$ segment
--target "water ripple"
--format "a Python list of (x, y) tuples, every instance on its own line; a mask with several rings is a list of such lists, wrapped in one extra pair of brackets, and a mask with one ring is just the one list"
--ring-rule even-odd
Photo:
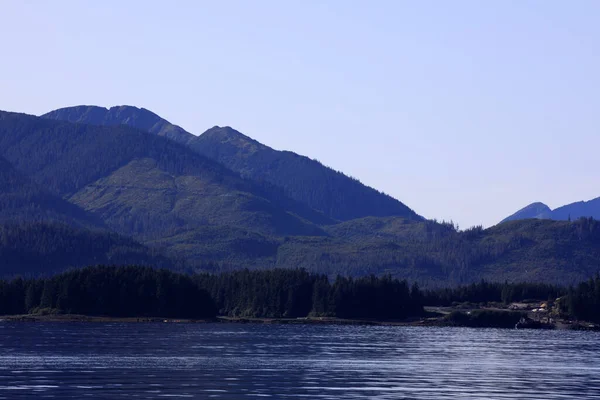
[(552, 399), (578, 398), (600, 399), (600, 335), (589, 332), (502, 330), (486, 329), (338, 326), (199, 324), (50, 324), (14, 323), (2, 322), (0, 342), (0, 399), (37, 398), (139, 398), (207, 398), (230, 399), (256, 398), (373, 399)]

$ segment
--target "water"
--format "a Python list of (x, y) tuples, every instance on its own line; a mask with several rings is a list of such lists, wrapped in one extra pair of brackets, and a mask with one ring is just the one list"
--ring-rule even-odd
[(269, 397), (275, 399), (297, 398), (316, 399), (516, 399), (600, 398), (600, 334), (588, 332), (402, 327), (203, 324), (0, 323), (0, 399), (37, 398), (73, 399), (96, 398), (194, 398), (239, 399)]

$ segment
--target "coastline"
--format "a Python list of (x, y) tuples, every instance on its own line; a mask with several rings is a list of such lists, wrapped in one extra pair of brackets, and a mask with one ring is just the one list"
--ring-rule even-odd
[[(432, 315), (404, 320), (349, 319), (326, 317), (282, 318), (259, 318), (219, 316), (211, 319), (188, 319), (153, 317), (123, 317), (95, 316), (71, 314), (51, 314), (41, 315), (33, 314), (0, 316), (0, 322), (49, 323), (75, 323), (79, 322), (88, 323), (172, 323), (195, 324), (218, 323), (249, 324), (271, 324), (318, 325), (344, 325), (367, 326), (402, 326), (425, 327), (450, 327), (497, 328), (515, 329), (510, 326), (496, 326), (492, 324), (472, 325), (457, 323), (448, 319), (449, 311)], [(557, 319), (553, 324), (524, 326), (518, 329), (534, 329), (583, 330), (600, 331), (600, 326), (588, 322), (580, 321), (573, 322), (561, 319)]]
[(288, 318), (259, 318), (219, 316), (212, 319), (197, 319), (175, 318), (151, 317), (123, 317), (95, 316), (72, 314), (58, 314), (46, 315), (26, 314), (24, 315), (14, 315), (0, 316), (0, 322), (60, 322), (67, 323), (71, 322), (110, 323), (223, 323), (250, 324), (296, 324), (307, 325), (311, 324), (326, 325), (376, 325), (389, 326), (393, 325), (406, 326), (421, 326), (422, 320), (400, 321), (370, 320), (366, 319), (347, 319), (324, 317)]

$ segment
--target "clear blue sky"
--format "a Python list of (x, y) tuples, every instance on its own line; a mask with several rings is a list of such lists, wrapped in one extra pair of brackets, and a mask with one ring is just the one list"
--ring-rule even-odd
[(1, 0), (0, 109), (38, 114), (61, 107), (82, 104), (108, 106), (124, 104), (145, 107), (198, 135), (213, 125), (229, 125), (272, 147), (307, 155), (396, 197), (427, 218), (452, 219), (463, 228), (476, 224), (491, 225), (530, 202), (543, 201), (552, 207), (600, 196), (600, 1), (398, 1), (84, 1)]

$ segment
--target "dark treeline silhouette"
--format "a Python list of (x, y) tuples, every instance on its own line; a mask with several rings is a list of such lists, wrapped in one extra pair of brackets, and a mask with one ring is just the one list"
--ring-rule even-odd
[(50, 278), (30, 279), (17, 278), (10, 281), (0, 281), (0, 315), (9, 315), (53, 311), (76, 314), (129, 317), (148, 316), (191, 318), (213, 317), (217, 314), (240, 317), (288, 317), (327, 316), (345, 318), (400, 319), (423, 314), (421, 293), (417, 286), (409, 287), (407, 283), (387, 277), (369, 277), (357, 279), (339, 277), (331, 284), (325, 275), (311, 274), (303, 270), (278, 269), (266, 271), (252, 271), (244, 270), (231, 273), (188, 275), (142, 267), (90, 267), (82, 269), (69, 271)]
[(553, 285), (538, 283), (506, 283), (488, 282), (483, 280), (478, 283), (452, 288), (443, 288), (435, 290), (426, 291), (423, 295), (423, 300), (425, 305), (438, 306), (449, 306), (455, 303), (461, 303), (465, 302), (476, 303), (501, 302), (506, 304), (508, 303), (526, 300), (553, 300), (566, 293), (567, 288)]
[(351, 318), (399, 319), (422, 314), (421, 293), (417, 286), (410, 287), (405, 281), (400, 281), (387, 276), (378, 278), (373, 276), (355, 279), (351, 278), (339, 277), (332, 283), (323, 275), (309, 273), (304, 270), (275, 269), (266, 271), (254, 271), (244, 270), (216, 275), (210, 274), (199, 274), (196, 278), (200, 286), (208, 290), (216, 302), (220, 314), (232, 316), (251, 317), (290, 317), (325, 316)]
[(422, 291), (416, 284), (412, 285), (389, 276), (354, 278), (338, 277), (331, 282), (325, 275), (311, 273), (301, 269), (245, 270), (216, 274), (205, 273), (192, 275), (140, 266), (115, 267), (99, 266), (72, 270), (50, 277), (34, 279), (15, 278), (9, 281), (0, 279), (0, 315), (55, 312), (101, 316), (132, 317), (211, 318), (215, 316), (281, 318), (326, 317), (389, 320), (416, 317), (424, 314), (423, 306), (448, 306), (459, 303), (517, 302), (527, 300), (553, 300), (557, 299), (562, 313), (576, 319), (600, 322), (600, 275), (573, 288), (531, 283), (494, 283), (485, 281), (461, 287)]
[(567, 295), (559, 302), (561, 311), (577, 319), (595, 322), (600, 322), (600, 275), (597, 275), (588, 281), (580, 283), (577, 287), (570, 288)]
[(82, 269), (69, 271), (53, 277), (27, 280), (16, 278), (9, 282), (0, 281), (0, 315), (33, 313), (46, 309), (55, 309), (66, 313), (77, 314), (128, 317), (153, 316), (189, 318), (203, 318), (214, 317), (216, 313), (215, 305), (208, 293), (200, 288), (189, 275), (175, 273), (165, 270), (158, 270), (147, 267), (89, 267)]

